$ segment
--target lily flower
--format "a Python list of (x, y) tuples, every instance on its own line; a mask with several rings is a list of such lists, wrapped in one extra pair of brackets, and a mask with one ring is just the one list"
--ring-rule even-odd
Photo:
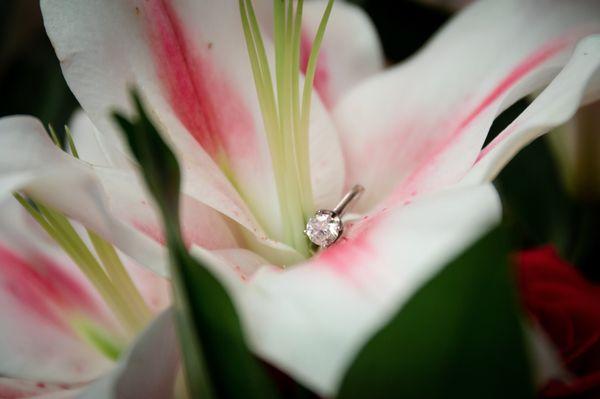
[[(160, 224), (136, 173), (136, 167), (111, 116), (114, 110), (131, 110), (129, 88), (137, 87), (156, 126), (175, 150), (183, 168), (182, 229), (191, 253), (206, 260), (233, 296), (252, 351), (324, 396), (334, 396), (348, 364), (366, 341), (439, 269), (500, 220), (501, 206), (491, 181), (518, 150), (539, 136), (570, 119), (580, 105), (598, 99), (600, 89), (600, 4), (593, 0), (533, 0), (481, 1), (460, 12), (417, 54), (403, 64), (386, 69), (373, 26), (359, 9), (345, 2), (307, 1), (303, 9), (290, 1), (251, 1), (135, 0), (125, 1), (41, 0), (44, 22), (68, 83), (84, 111), (72, 129), (80, 160), (66, 155), (52, 144), (39, 123), (27, 117), (0, 120), (0, 193), (20, 192), (86, 226), (137, 262), (166, 277), (166, 257)], [(304, 233), (305, 223), (318, 209), (333, 210), (346, 191), (357, 183), (366, 189), (345, 218), (344, 236), (330, 247), (315, 253)], [(536, 94), (528, 108), (484, 149), (484, 141), (494, 118), (515, 101)]]

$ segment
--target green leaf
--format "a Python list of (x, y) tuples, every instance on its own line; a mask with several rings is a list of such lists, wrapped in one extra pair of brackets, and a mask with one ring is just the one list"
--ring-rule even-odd
[(260, 364), (248, 350), (234, 306), (223, 287), (207, 269), (188, 253), (181, 236), (179, 224), (179, 206), (180, 172), (177, 159), (150, 120), (138, 96), (134, 91), (133, 97), (138, 115), (133, 121), (119, 114), (114, 116), (124, 132), (133, 153), (140, 165), (146, 183), (162, 214), (171, 262), (171, 272), (177, 309), (178, 331), (186, 369), (188, 390), (192, 398), (262, 398), (277, 397)]
[(533, 398), (533, 391), (514, 289), (507, 265), (507, 243), (502, 231), (494, 230), (452, 262), (415, 294), (393, 319), (371, 339), (358, 355), (344, 378), (339, 395), (340, 399), (397, 397), (402, 399), (471, 398), (482, 399)]
[(115, 118), (126, 136), (130, 149), (141, 166), (141, 170), (148, 189), (159, 207), (163, 217), (168, 238), (176, 239), (180, 236), (179, 221), (179, 192), (181, 177), (178, 163), (175, 156), (163, 140), (146, 113), (138, 95), (134, 91), (132, 95), (138, 115), (136, 120), (130, 121), (122, 115), (116, 113)]

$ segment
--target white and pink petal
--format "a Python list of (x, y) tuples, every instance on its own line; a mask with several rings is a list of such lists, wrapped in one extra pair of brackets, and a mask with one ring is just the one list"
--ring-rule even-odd
[(260, 266), (256, 259), (247, 261), (256, 266), (241, 274), (230, 254), (216, 253), (194, 248), (193, 254), (203, 258), (230, 291), (238, 308), (251, 346), (256, 353), (325, 397), (334, 396), (344, 373), (354, 356), (371, 336), (429, 279), (438, 272), (440, 268), (494, 225), (500, 219), (500, 202), (494, 189), (489, 184), (475, 187), (453, 190), (419, 199), (408, 205), (390, 210), (385, 214), (358, 222), (350, 228), (345, 239), (308, 262), (284, 270), (270, 265)]
[(600, 3), (590, 0), (560, 1), (513, 0), (501, 1), (488, 0), (476, 3), (461, 12), (435, 36), (423, 50), (407, 62), (368, 80), (349, 93), (335, 109), (334, 114), (342, 135), (348, 170), (348, 184), (359, 182), (368, 188), (362, 202), (363, 209), (370, 209), (390, 194), (398, 202), (417, 194), (449, 186), (459, 180), (476, 160), (494, 118), (514, 102), (543, 88), (557, 75), (568, 60), (577, 42), (589, 34), (600, 31)]
[[(93, 167), (66, 154), (52, 143), (40, 122), (31, 117), (8, 117), (0, 119), (0, 199), (9, 198), (13, 192), (19, 191), (79, 222), (114, 244), (122, 251), (139, 263), (162, 275), (166, 275), (167, 265), (166, 254), (163, 247), (125, 221), (115, 216), (109, 206), (116, 198), (128, 196), (132, 191), (121, 192), (102, 185)], [(120, 198), (126, 202), (130, 198)], [(136, 193), (140, 197), (144, 196), (140, 193)], [(111, 199), (106, 198), (110, 193)]]
[[(39, 235), (33, 228), (34, 223), (15, 200), (3, 201), (0, 210), (0, 307), (2, 311), (0, 322), (0, 375), (12, 378), (37, 382), (43, 389), (46, 385), (69, 386), (90, 380), (108, 369), (111, 363), (99, 352), (82, 340), (72, 328), (72, 322), (83, 318), (88, 321), (118, 335), (118, 330), (100, 299), (84, 276), (65, 256), (61, 256), (51, 250), (46, 243), (36, 241)], [(19, 215), (19, 224), (7, 219), (10, 213)], [(8, 240), (9, 234), (14, 239)]]
[(534, 100), (530, 106), (489, 144), (480, 153), (474, 166), (464, 178), (461, 184), (475, 184), (495, 178), (498, 173), (519, 150), (543, 134), (569, 121), (575, 114), (579, 107), (600, 98), (600, 35), (594, 35), (583, 40), (577, 47), (568, 64), (541, 94)]

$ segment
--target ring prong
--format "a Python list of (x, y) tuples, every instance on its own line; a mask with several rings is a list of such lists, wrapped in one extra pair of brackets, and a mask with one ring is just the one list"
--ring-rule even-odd
[(341, 236), (343, 232), (343, 223), (341, 217), (343, 213), (350, 204), (365, 190), (361, 185), (355, 185), (342, 199), (338, 205), (332, 210), (320, 210), (316, 212), (314, 216), (309, 219), (306, 225), (304, 232), (308, 237), (312, 243), (322, 248), (327, 248), (337, 241)]

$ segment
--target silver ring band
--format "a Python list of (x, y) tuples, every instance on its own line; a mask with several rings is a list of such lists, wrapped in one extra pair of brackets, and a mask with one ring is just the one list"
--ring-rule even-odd
[(340, 202), (332, 211), (339, 216), (341, 216), (346, 208), (364, 192), (364, 187), (360, 185), (355, 185), (342, 199)]

